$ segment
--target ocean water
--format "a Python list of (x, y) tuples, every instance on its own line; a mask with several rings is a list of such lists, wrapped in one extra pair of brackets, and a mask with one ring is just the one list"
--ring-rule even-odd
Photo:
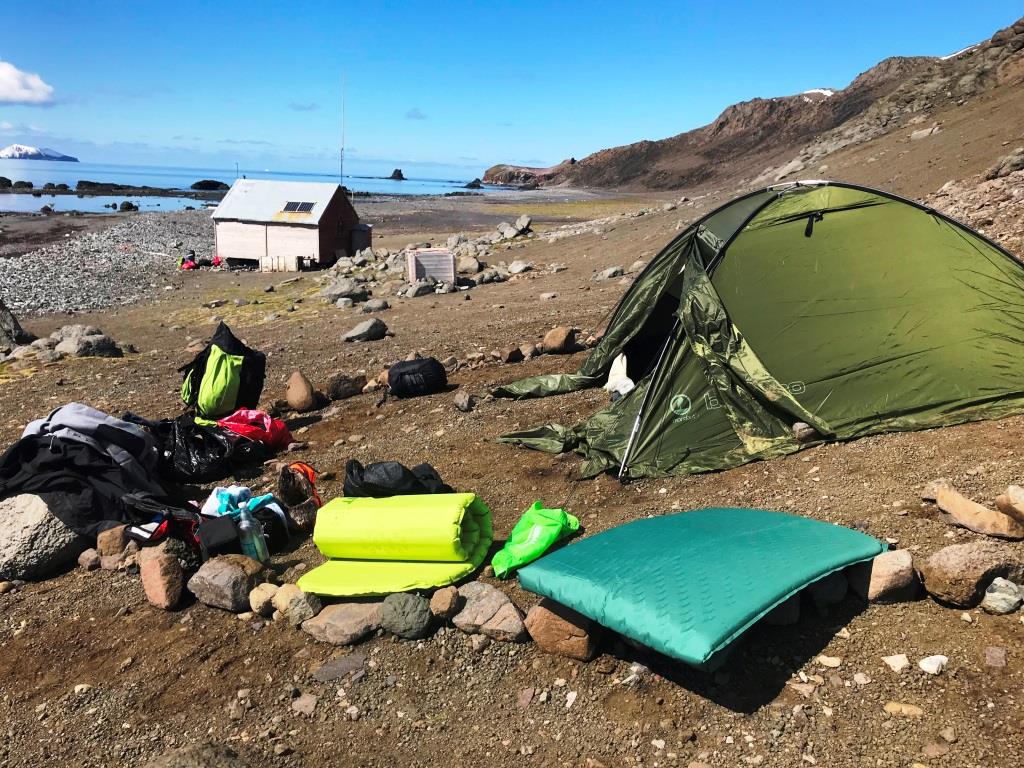
[[(0, 160), (0, 175), (15, 181), (30, 181), (38, 189), (48, 182), (67, 184), (73, 189), (79, 180), (180, 189), (187, 189), (199, 179), (214, 179), (230, 184), (236, 179), (235, 169), (220, 169), (61, 162), (32, 160)], [(179, 210), (188, 205), (199, 207), (202, 203), (187, 198), (127, 197), (112, 198), (65, 195), (44, 195), (40, 197), (22, 194), (0, 194), (0, 211), (35, 212), (45, 203), (60, 211), (75, 210), (97, 212), (109, 211), (102, 204), (128, 199), (140, 205), (141, 210)], [(379, 177), (345, 174), (345, 184), (350, 190), (375, 194), (437, 195), (464, 190), (464, 185), (472, 179), (448, 179), (409, 177), (404, 181), (394, 181)], [(336, 182), (338, 174), (285, 172), (241, 168), (238, 175), (253, 179)], [(502, 188), (491, 187), (480, 191), (488, 194), (501, 193)]]

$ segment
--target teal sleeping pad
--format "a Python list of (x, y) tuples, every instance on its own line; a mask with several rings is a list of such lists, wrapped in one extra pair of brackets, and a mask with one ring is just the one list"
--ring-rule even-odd
[(768, 612), (806, 586), (844, 567), (873, 558), (885, 549), (881, 543), (868, 535), (840, 526), (778, 512), (733, 508), (708, 508), (632, 522), (577, 541), (522, 568), (518, 577), (523, 588), (558, 602), (627, 637), (674, 658), (701, 667)]

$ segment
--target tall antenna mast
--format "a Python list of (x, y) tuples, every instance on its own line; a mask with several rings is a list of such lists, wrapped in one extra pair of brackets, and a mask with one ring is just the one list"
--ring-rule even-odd
[(339, 183), (344, 187), (343, 173), (345, 140), (346, 136), (346, 75), (343, 71), (342, 80), (341, 107), (341, 144), (339, 156)]

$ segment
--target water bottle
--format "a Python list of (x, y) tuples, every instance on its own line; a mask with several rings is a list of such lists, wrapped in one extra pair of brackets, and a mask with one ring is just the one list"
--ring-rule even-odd
[(254, 517), (245, 504), (239, 507), (239, 521), (238, 525), (240, 542), (243, 554), (262, 563), (269, 559), (269, 553), (264, 536), (261, 523)]

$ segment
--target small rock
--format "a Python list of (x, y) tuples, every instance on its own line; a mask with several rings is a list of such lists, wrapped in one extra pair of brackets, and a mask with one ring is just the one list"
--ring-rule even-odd
[(316, 406), (317, 400), (315, 390), (306, 376), (300, 371), (296, 370), (290, 376), (286, 385), (286, 401), (293, 410), (303, 412), (311, 410)]
[(956, 731), (953, 727), (946, 727), (939, 731), (939, 736), (949, 743), (955, 743), (958, 738)]
[(910, 662), (906, 654), (898, 654), (894, 655), (882, 657), (882, 661), (894, 671), (898, 673), (909, 667)]
[(920, 660), (918, 664), (919, 668), (931, 675), (938, 675), (944, 670), (948, 662), (948, 657), (941, 655), (933, 655)]
[(891, 715), (914, 718), (923, 716), (924, 712), (919, 706), (892, 701), (886, 703), (884, 707), (885, 711)]
[(923, 746), (921, 753), (925, 758), (936, 758), (941, 757), (949, 753), (950, 749), (948, 745), (939, 743), (932, 742)]
[(520, 613), (507, 596), (491, 585), (481, 582), (472, 582), (459, 588), (459, 594), (465, 601), (465, 606), (453, 619), (454, 625), (463, 631), (472, 634), (481, 633), (501, 641), (517, 641), (525, 638), (526, 632)]
[(360, 310), (365, 313), (370, 313), (384, 311), (390, 309), (390, 304), (384, 299), (373, 299), (364, 303)]
[(241, 613), (249, 608), (249, 594), (266, 573), (264, 566), (257, 561), (242, 555), (231, 554), (217, 556), (204, 563), (188, 582), (187, 587), (201, 603), (236, 613)]
[(317, 615), (321, 610), (322, 606), (320, 600), (315, 594), (303, 592), (299, 587), (290, 583), (283, 585), (275, 591), (271, 599), (272, 607), (281, 613), (292, 626), (298, 626)]
[(853, 675), (853, 682), (859, 686), (864, 686), (870, 684), (871, 680), (869, 676), (863, 673), (857, 673)]
[(470, 636), (470, 646), (472, 651), (480, 653), (490, 646), (491, 642), (491, 638), (488, 636), (480, 634)]
[(326, 393), (329, 399), (333, 401), (337, 401), (345, 399), (361, 394), (367, 383), (366, 376), (361, 374), (353, 376), (339, 373), (333, 376), (328, 382), (326, 388)]
[(547, 301), (552, 300), (558, 297), (558, 292), (544, 292), (538, 295), (541, 301)]
[(277, 585), (268, 582), (257, 585), (249, 594), (249, 604), (253, 613), (266, 618), (270, 618), (275, 610), (273, 605), (272, 600), (279, 588)]
[(318, 701), (318, 697), (312, 694), (307, 693), (301, 695), (293, 700), (291, 704), (291, 709), (295, 712), (310, 717), (314, 716)]
[(842, 663), (842, 659), (838, 657), (834, 657), (825, 655), (819, 655), (816, 660), (820, 665), (830, 668), (838, 668)]
[(618, 266), (613, 266), (600, 271), (594, 276), (594, 280), (601, 281), (609, 280), (617, 277), (621, 277), (624, 273), (623, 267)]
[(1024, 601), (1020, 588), (1012, 582), (1004, 578), (998, 577), (987, 587), (981, 603), (981, 608), (988, 613), (998, 615), (1008, 614), (1017, 610)]
[(305, 621), (302, 625), (302, 630), (321, 642), (337, 645), (349, 645), (357, 642), (381, 626), (381, 603), (341, 603), (326, 606), (315, 618)]
[(563, 354), (570, 353), (576, 350), (577, 345), (576, 340), (576, 329), (569, 327), (557, 327), (547, 331), (541, 344), (542, 351), (547, 354)]
[(793, 424), (791, 428), (794, 438), (797, 442), (802, 444), (812, 442), (821, 438), (817, 430), (806, 423), (798, 421)]
[(388, 331), (387, 325), (378, 318), (373, 318), (359, 324), (342, 336), (342, 340), (346, 342), (357, 342), (374, 341), (382, 339), (387, 335)]
[(156, 607), (165, 610), (171, 610), (177, 606), (183, 593), (184, 587), (185, 575), (178, 558), (167, 554), (157, 554), (144, 559), (139, 570), (142, 583), (148, 601)]
[(878, 555), (869, 562), (860, 564), (850, 569), (849, 574), (850, 586), (863, 598), (871, 602), (896, 602), (910, 600), (916, 596), (919, 585), (911, 553), (907, 550), (891, 550)]
[(79, 566), (88, 571), (97, 570), (100, 566), (100, 557), (96, 550), (92, 548), (87, 549), (79, 555), (78, 562)]
[(460, 391), (456, 393), (453, 401), (455, 408), (463, 412), (471, 412), (475, 405), (475, 397), (467, 391)]
[(1006, 648), (1001, 646), (987, 646), (984, 651), (985, 662), (987, 666), (995, 668), (1002, 668), (1006, 667), (1007, 661), (1007, 655)]
[(381, 609), (381, 624), (383, 628), (402, 638), (409, 639), (417, 639), (425, 637), (429, 630), (432, 616), (429, 603), (425, 598), (409, 593), (387, 595)]
[(586, 661), (592, 659), (595, 653), (599, 636), (599, 627), (590, 619), (545, 597), (540, 603), (529, 610), (525, 622), (525, 627), (540, 649), (546, 652)]
[(342, 679), (347, 676), (363, 669), (367, 659), (366, 654), (354, 652), (347, 655), (331, 658), (318, 668), (313, 674), (314, 679), (320, 682), (331, 682)]
[(964, 544), (951, 545), (943, 548), (932, 555), (919, 567), (925, 589), (937, 600), (962, 608), (974, 607), (983, 596), (984, 590), (995, 577), (1002, 577), (1017, 583), (1024, 581), (1024, 564), (1014, 552), (1004, 545), (995, 542), (982, 540)]
[(522, 260), (514, 260), (508, 267), (508, 272), (514, 275), (523, 273), (533, 269), (533, 264)]
[(127, 529), (127, 525), (120, 525), (101, 531), (97, 536), (96, 551), (101, 557), (106, 556), (121, 555), (128, 543)]
[(429, 606), (431, 614), (435, 617), (442, 620), (449, 620), (458, 612), (460, 605), (460, 596), (457, 588), (453, 586), (448, 586), (439, 589), (434, 593), (430, 600)]

